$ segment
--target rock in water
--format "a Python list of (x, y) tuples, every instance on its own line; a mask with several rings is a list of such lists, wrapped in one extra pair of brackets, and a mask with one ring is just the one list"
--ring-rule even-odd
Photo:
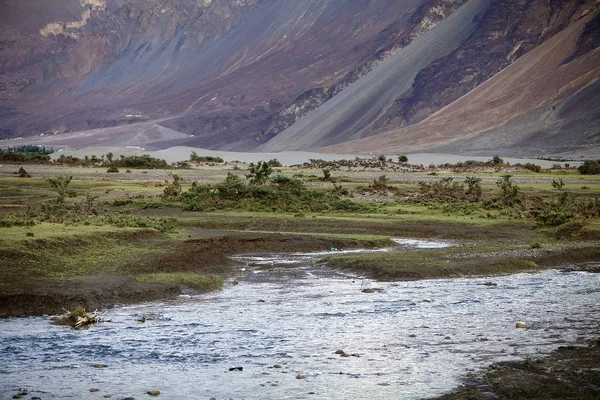
[(526, 328), (527, 326), (525, 322), (521, 321), (520, 321), (516, 323), (516, 328)]
[(160, 395), (160, 391), (158, 389), (154, 389), (152, 390), (148, 390), (147, 393), (148, 395), (153, 396), (158, 396)]

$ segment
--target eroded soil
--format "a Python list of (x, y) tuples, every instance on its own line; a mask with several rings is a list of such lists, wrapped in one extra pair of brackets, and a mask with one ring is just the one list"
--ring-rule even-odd
[(438, 400), (471, 400), (516, 399), (540, 400), (553, 399), (600, 399), (600, 339), (587, 347), (563, 347), (553, 353), (548, 357), (532, 358), (517, 362), (494, 364), (484, 374), (472, 376), (466, 379), (464, 385), (452, 393), (438, 398)]

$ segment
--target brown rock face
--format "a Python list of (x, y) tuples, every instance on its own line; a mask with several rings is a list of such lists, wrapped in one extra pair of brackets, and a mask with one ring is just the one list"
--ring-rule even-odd
[[(300, 2), (289, 0), (52, 0), (42, 1), (0, 0), (0, 138), (69, 132), (153, 122), (163, 125), (170, 134), (153, 140), (154, 148), (178, 144), (233, 150), (268, 149), (298, 149), (334, 145), (376, 134), (408, 136), (403, 145), (416, 147), (417, 135), (424, 146), (440, 146), (458, 138), (454, 131), (449, 137), (396, 133), (398, 128), (413, 129), (439, 111), (469, 94), (512, 64), (581, 20), (587, 21), (562, 65), (578, 61), (591, 54), (600, 46), (597, 1), (573, 0), (405, 0), (308, 0)], [(577, 125), (588, 133), (592, 114), (582, 115), (580, 106), (593, 111), (600, 101), (591, 88), (580, 94), (598, 75), (594, 62), (578, 70), (583, 76), (558, 96), (539, 97), (537, 102), (560, 105), (570, 96), (576, 96), (553, 116), (553, 133), (577, 119)], [(538, 112), (520, 116), (531, 132), (541, 129)], [(477, 128), (477, 132), (498, 135), (498, 120)], [(570, 135), (568, 141), (588, 145), (591, 135)], [(533, 134), (526, 142), (532, 150), (540, 148)], [(142, 137), (134, 144), (129, 134), (127, 145), (148, 145)], [(511, 122), (516, 130), (520, 123), (514, 117)], [(471, 15), (467, 21), (457, 15)]]

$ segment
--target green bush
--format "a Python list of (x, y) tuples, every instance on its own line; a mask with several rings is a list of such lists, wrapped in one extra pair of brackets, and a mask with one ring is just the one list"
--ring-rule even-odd
[(600, 160), (585, 160), (577, 169), (580, 174), (600, 174)]
[(202, 163), (222, 163), (224, 162), (223, 158), (216, 156), (198, 156), (198, 154), (194, 151), (192, 151), (190, 155), (190, 160), (191, 162)]
[(195, 184), (186, 192), (181, 194), (177, 199), (182, 205), (184, 210), (192, 211), (211, 210), (237, 210), (271, 212), (291, 212), (298, 213), (306, 211), (318, 212), (325, 211), (369, 211), (373, 209), (372, 205), (358, 203), (342, 198), (338, 195), (326, 190), (306, 188), (300, 180), (277, 174), (268, 184), (245, 183), (239, 176), (229, 173), (223, 182), (213, 185), (201, 185)]
[(117, 160), (113, 161), (114, 165), (118, 167), (126, 168), (149, 169), (167, 169), (171, 167), (165, 160), (152, 157), (147, 154), (140, 156), (135, 156), (123, 157)]
[(7, 163), (18, 163), (41, 164), (48, 163), (51, 161), (48, 153), (38, 152), (32, 152), (16, 151), (4, 149), (0, 151), (0, 162)]

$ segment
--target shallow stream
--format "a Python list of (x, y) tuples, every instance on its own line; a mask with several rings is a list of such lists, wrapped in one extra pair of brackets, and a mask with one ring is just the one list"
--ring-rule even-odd
[[(314, 254), (240, 256), (248, 265), (236, 280), (220, 292), (203, 295), (187, 295), (168, 302), (116, 307), (101, 314), (106, 322), (80, 330), (50, 325), (48, 317), (13, 318), (0, 321), (0, 397), (9, 398), (22, 386), (43, 399), (101, 398), (109, 394), (118, 400), (125, 397), (148, 398), (147, 389), (160, 389), (160, 399), (358, 399), (416, 399), (442, 394), (456, 387), (469, 371), (478, 371), (493, 362), (520, 359), (532, 354), (546, 354), (562, 345), (582, 345), (599, 334), (600, 274), (555, 270), (491, 278), (426, 280), (409, 282), (377, 282), (313, 266)], [(427, 242), (398, 241), (401, 247), (428, 247)], [(515, 329), (516, 321), (526, 321), (527, 329)], [(363, 294), (363, 288), (382, 289)], [(105, 364), (105, 368), (95, 368), (93, 364)], [(498, 286), (485, 286), (491, 280)], [(229, 371), (240, 366), (244, 371)], [(101, 389), (90, 394), (90, 388)], [(341, 349), (347, 354), (334, 354)]]

